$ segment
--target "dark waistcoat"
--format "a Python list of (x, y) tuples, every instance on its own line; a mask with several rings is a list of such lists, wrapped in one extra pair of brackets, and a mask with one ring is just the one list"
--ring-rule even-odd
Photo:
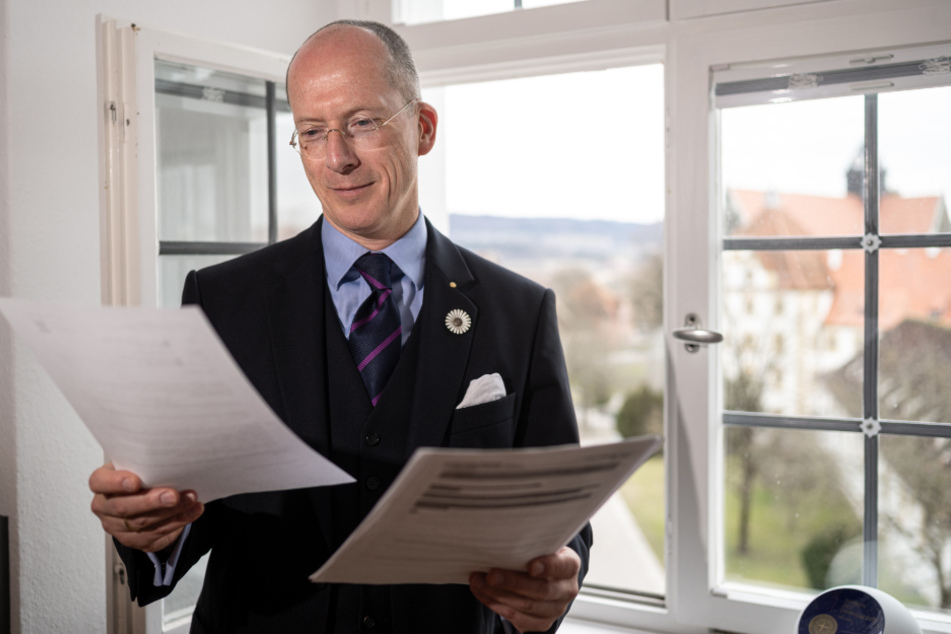
[[(407, 426), (413, 399), (405, 397), (414, 393), (418, 337), (414, 332), (404, 346), (398, 363), (376, 407), (372, 406), (342, 330), (332, 301), (327, 292), (325, 326), (329, 407), (331, 460), (356, 478), (356, 483), (334, 487), (332, 495), (333, 548), (337, 548), (363, 519), (393, 481), (409, 457)], [(329, 617), (335, 634), (354, 634), (365, 632), (388, 634), (392, 633), (391, 592), (387, 586), (344, 585), (332, 586), (333, 614)]]

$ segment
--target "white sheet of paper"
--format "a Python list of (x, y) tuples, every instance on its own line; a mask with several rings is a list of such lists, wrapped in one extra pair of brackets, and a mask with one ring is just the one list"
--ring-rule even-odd
[(35, 354), (117, 468), (135, 472), (148, 487), (161, 486), (195, 490), (203, 502), (239, 493), (350, 483), (354, 479), (311, 448), (276, 417), (237, 366), (198, 307), (186, 307), (180, 310), (90, 307), (0, 298), (0, 311)]
[(533, 558), (555, 552), (568, 543), (602, 504), (662, 445), (659, 436), (646, 436), (607, 445), (526, 449), (480, 450), (418, 448), (400, 475), (360, 525), (323, 566), (309, 578), (314, 582), (375, 584), (446, 583), (468, 584), (469, 573), (497, 568), (524, 570)]

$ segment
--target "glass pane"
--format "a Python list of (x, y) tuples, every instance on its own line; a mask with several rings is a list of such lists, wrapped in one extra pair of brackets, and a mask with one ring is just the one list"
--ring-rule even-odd
[(879, 94), (879, 158), (882, 169), (881, 233), (934, 233), (951, 231), (947, 210), (947, 205), (951, 191), (951, 156), (947, 150), (951, 145), (951, 87)]
[[(721, 329), (725, 340), (721, 345), (724, 403), (725, 410), (803, 416), (861, 416), (864, 292), (864, 251), (850, 251), (729, 251), (723, 253)], [(859, 358), (857, 378), (849, 362)], [(839, 374), (858, 381), (856, 386)]]
[(951, 463), (951, 439), (882, 435), (880, 439), (879, 482), (879, 578), (881, 588), (908, 605), (937, 609), (951, 613), (951, 578), (948, 573), (951, 556), (951, 489), (948, 476)]
[[(663, 69), (660, 65), (452, 86), (425, 92), (424, 99), (439, 106), (443, 159), (434, 166), (432, 154), (421, 161), (421, 189), (444, 186), (445, 197), (432, 203), (427, 214), (446, 209), (448, 233), (459, 243), (556, 291), (560, 329), (583, 443), (613, 442), (624, 436), (663, 432), (664, 340), (662, 329), (663, 231), (664, 208)], [(643, 467), (593, 519), (596, 543), (586, 584), (659, 595), (664, 595), (665, 476), (663, 455), (654, 457)], [(604, 103), (625, 104), (625, 124), (610, 134), (584, 135), (585, 152), (597, 161), (569, 161), (565, 135), (551, 133), (562, 128), (566, 113), (596, 111)], [(512, 126), (511, 112), (532, 112), (531, 125)]]
[[(321, 205), (309, 183), (302, 166), (300, 155), (289, 146), (289, 141), (294, 130), (293, 114), (278, 109), (275, 128), (277, 142), (276, 153), (278, 224), (278, 240), (282, 240), (293, 236), (312, 225), (321, 214)], [(276, 98), (282, 103), (286, 103), (286, 93), (281, 85), (277, 89)]]
[(181, 299), (184, 282), (188, 272), (226, 261), (235, 256), (229, 255), (196, 255), (170, 256), (159, 256), (158, 265), (158, 279), (157, 283), (159, 291), (158, 306), (174, 308), (181, 306)]
[(725, 431), (724, 534), (725, 580), (775, 587), (823, 589), (839, 585), (861, 583), (862, 557), (863, 467), (864, 451), (862, 434), (762, 428), (728, 427)]
[(404, 24), (412, 24), (468, 18), (472, 17), (513, 11), (519, 6), (525, 9), (583, 1), (583, 0), (482, 0), (475, 1), (470, 0), (402, 0), (399, 5), (400, 21)]
[(721, 110), (721, 180), (725, 206), (724, 235), (737, 237), (862, 235), (864, 231), (862, 185), (864, 169), (864, 97), (854, 97), (760, 105)]
[(202, 68), (156, 61), (156, 107), (157, 191), (160, 241), (266, 241), (268, 216), (267, 133), (264, 81)]
[(947, 370), (951, 364), (951, 248), (925, 248), (921, 249), (885, 249), (880, 252), (880, 297), (879, 414), (882, 419), (951, 423), (951, 395), (947, 383)]

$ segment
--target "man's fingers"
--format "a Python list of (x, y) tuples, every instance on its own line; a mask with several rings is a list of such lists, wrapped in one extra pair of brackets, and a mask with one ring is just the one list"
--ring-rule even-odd
[(110, 514), (100, 515), (105, 529), (112, 534), (116, 532), (138, 533), (151, 531), (170, 522), (176, 521), (183, 517), (183, 524), (195, 520), (203, 511), (204, 505), (195, 501), (187, 501), (189, 496), (182, 496), (182, 502), (174, 507), (140, 514)]
[[(521, 632), (542, 631), (549, 629), (552, 623), (563, 614), (567, 606), (567, 601), (559, 600), (539, 600), (515, 593), (505, 589), (511, 581), (492, 577), (500, 571), (490, 571), (490, 573), (474, 573), (470, 577), (470, 587), (474, 596), (493, 611), (508, 620)], [(518, 574), (508, 570), (505, 576), (509, 573)]]
[(577, 576), (580, 570), (581, 564), (580, 558), (576, 552), (570, 548), (564, 547), (557, 553), (536, 558), (529, 563), (528, 571), (531, 576), (536, 578), (559, 579), (568, 579)]
[(121, 543), (132, 548), (149, 552), (160, 550), (177, 539), (185, 525), (195, 521), (200, 517), (204, 510), (204, 504), (198, 503), (192, 507), (182, 512), (168, 517), (160, 518), (149, 517), (129, 518), (110, 517), (103, 519), (103, 528)]
[(108, 495), (133, 493), (141, 489), (141, 480), (133, 473), (126, 471), (117, 471), (111, 463), (94, 470), (89, 479), (89, 488), (94, 493)]
[(110, 495), (98, 494), (94, 496), (91, 508), (93, 512), (101, 518), (105, 516), (128, 518), (136, 516), (149, 515), (163, 519), (178, 513), (194, 505), (197, 501), (197, 497), (193, 491), (188, 491), (181, 494), (173, 489), (163, 488), (157, 488), (136, 494), (120, 495)]

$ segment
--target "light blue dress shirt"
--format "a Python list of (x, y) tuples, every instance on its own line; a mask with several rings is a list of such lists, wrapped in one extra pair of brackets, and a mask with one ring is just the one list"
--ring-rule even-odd
[[(348, 338), (354, 315), (359, 307), (371, 293), (369, 286), (352, 266), (356, 260), (369, 251), (337, 230), (325, 219), (322, 230), (322, 239), (328, 287), (340, 321), (344, 336)], [(422, 305), (425, 261), (425, 249), (428, 235), (422, 212), (413, 227), (397, 241), (380, 251), (391, 259), (403, 273), (399, 284), (394, 284), (392, 296), (400, 310), (402, 330), (402, 344), (406, 343)]]

